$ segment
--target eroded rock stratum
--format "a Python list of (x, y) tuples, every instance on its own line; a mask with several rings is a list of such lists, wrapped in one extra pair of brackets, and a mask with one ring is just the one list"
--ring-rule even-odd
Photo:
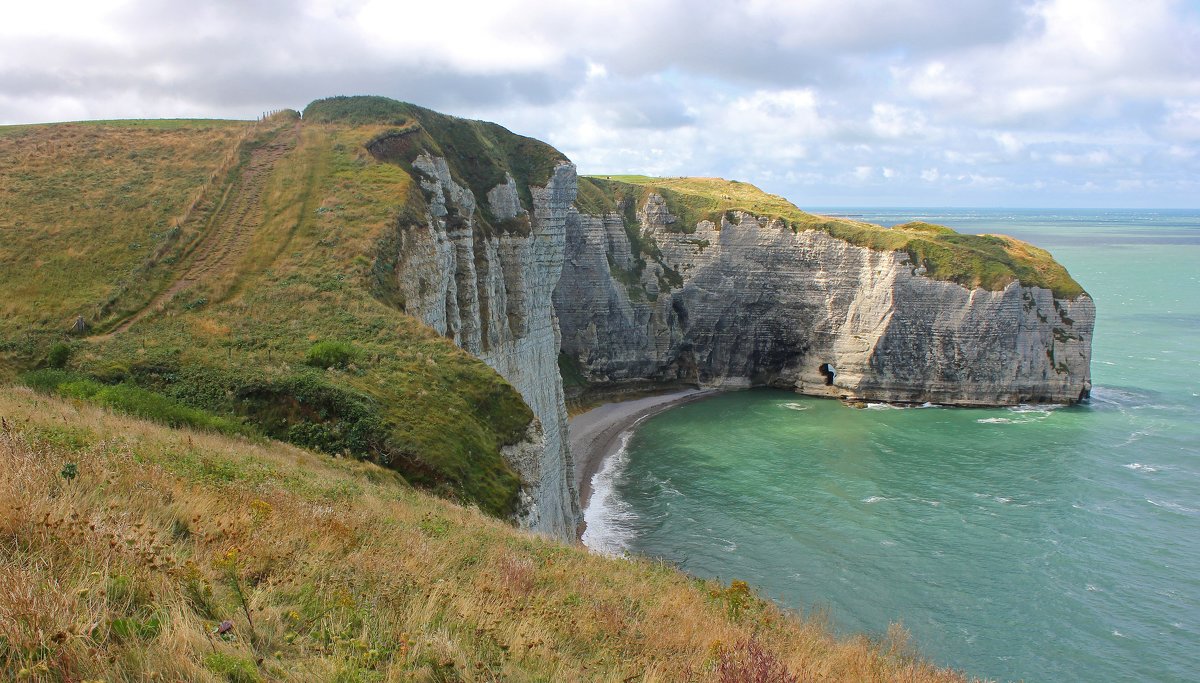
[(662, 196), (651, 191), (623, 211), (576, 213), (569, 217), (564, 272), (554, 297), (566, 356), (590, 383), (616, 386), (646, 380), (718, 386), (776, 385), (806, 394), (868, 400), (959, 405), (1005, 405), (1029, 402), (1070, 403), (1085, 397), (1090, 389), (1090, 344), (1095, 314), (1092, 299), (1082, 291), (1070, 296), (1015, 280), (992, 289), (935, 279), (908, 252), (867, 248), (793, 221), (737, 210), (681, 227)]

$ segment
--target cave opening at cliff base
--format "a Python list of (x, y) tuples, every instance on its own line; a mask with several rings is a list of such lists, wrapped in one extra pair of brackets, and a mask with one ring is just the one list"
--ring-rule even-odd
[(832, 386), (834, 383), (836, 375), (837, 374), (835, 368), (829, 363), (824, 363), (820, 365), (819, 370), (825, 378), (825, 386)]

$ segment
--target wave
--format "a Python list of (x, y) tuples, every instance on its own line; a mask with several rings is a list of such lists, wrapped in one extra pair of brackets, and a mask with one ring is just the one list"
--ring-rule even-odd
[(1160, 470), (1156, 467), (1135, 462), (1124, 465), (1123, 467), (1136, 471), (1140, 471), (1152, 473)]
[(792, 410), (801, 411), (808, 410), (810, 406), (797, 402), (786, 402), (782, 404), (781, 403), (781, 407)]
[(1200, 511), (1194, 508), (1189, 507), (1169, 501), (1157, 501), (1147, 498), (1146, 501), (1157, 507), (1167, 509), (1186, 514), (1194, 514)]
[[(1130, 433), (1129, 437), (1124, 441), (1113, 446), (1113, 448), (1122, 448), (1138, 441), (1145, 437), (1150, 436), (1151, 432), (1148, 430), (1138, 430)], [(1134, 470), (1138, 468), (1130, 468)], [(1136, 465), (1138, 463), (1132, 463)]]
[(1058, 404), (1036, 405), (1022, 404), (1005, 409), (1012, 417), (994, 417), (977, 419), (976, 423), (987, 424), (1025, 424), (1040, 421), (1049, 417), (1056, 411), (1067, 406)]
[(1132, 408), (1137, 408), (1148, 404), (1152, 397), (1150, 392), (1129, 388), (1121, 388), (1106, 386), (1093, 386), (1088, 401), (1093, 406), (1103, 408), (1114, 408), (1120, 411)]
[(592, 478), (592, 495), (584, 512), (586, 527), (581, 540), (586, 547), (599, 554), (617, 557), (626, 555), (636, 534), (631, 523), (638, 518), (629, 504), (618, 496), (615, 488), (617, 482), (628, 466), (628, 443), (634, 432), (628, 431), (621, 435), (621, 444), (618, 450), (604, 462), (601, 468)]
[(1019, 414), (1031, 413), (1047, 415), (1056, 410), (1062, 409), (1068, 407), (1064, 404), (1020, 404), (1009, 408), (1008, 411)]
[(883, 501), (889, 500), (888, 498), (881, 496), (871, 496), (860, 501), (866, 504), (872, 504)]

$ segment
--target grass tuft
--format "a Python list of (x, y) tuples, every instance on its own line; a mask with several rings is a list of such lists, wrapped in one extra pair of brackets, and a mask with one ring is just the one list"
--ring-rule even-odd
[(310, 347), (305, 356), (305, 362), (310, 365), (324, 369), (335, 368), (344, 369), (360, 357), (361, 353), (351, 343), (335, 341), (321, 341)]

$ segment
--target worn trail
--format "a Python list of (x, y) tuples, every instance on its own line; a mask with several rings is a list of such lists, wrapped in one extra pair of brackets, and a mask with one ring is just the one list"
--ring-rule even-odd
[(298, 125), (277, 131), (270, 141), (251, 152), (250, 158), (238, 178), (232, 183), (208, 231), (185, 258), (180, 270), (180, 276), (143, 308), (122, 322), (103, 338), (124, 332), (144, 318), (165, 308), (175, 297), (202, 282), (213, 280), (233, 269), (246, 251), (254, 233), (262, 224), (265, 217), (260, 200), (265, 184), (277, 162), (296, 146), (300, 129)]

